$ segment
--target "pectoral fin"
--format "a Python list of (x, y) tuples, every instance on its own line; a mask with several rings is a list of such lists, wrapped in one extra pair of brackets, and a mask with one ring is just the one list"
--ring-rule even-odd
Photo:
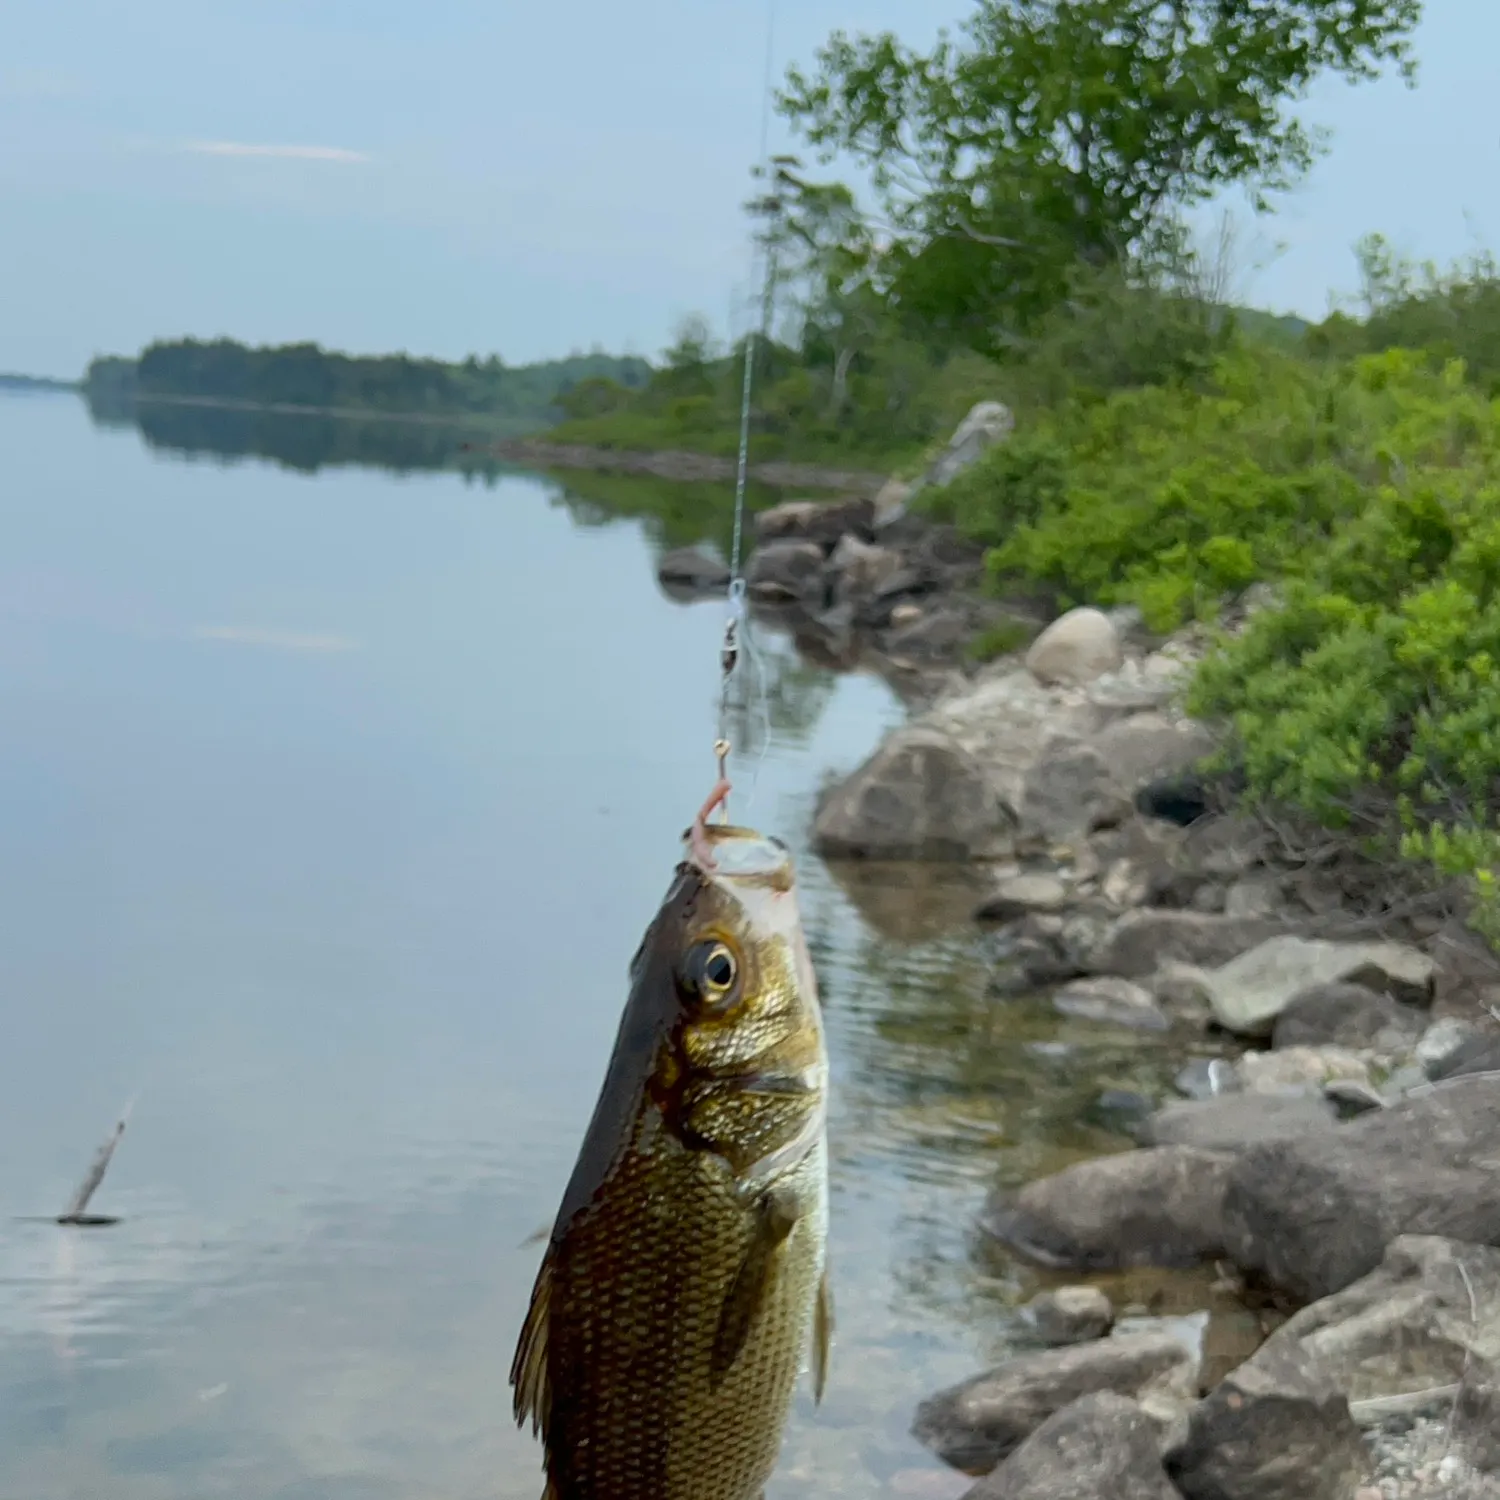
[(818, 1287), (814, 1317), (812, 1363), (815, 1403), (820, 1403), (825, 1390), (831, 1342), (835, 1326), (834, 1306), (828, 1269), (826, 1265)]
[(523, 1426), (529, 1415), (534, 1435), (540, 1433), (545, 1444), (550, 1418), (550, 1389), (547, 1364), (550, 1306), (553, 1284), (552, 1258), (550, 1253), (544, 1259), (538, 1274), (511, 1368), (510, 1381), (514, 1391), (513, 1409), (517, 1426)]
[(756, 1315), (769, 1292), (778, 1264), (778, 1252), (797, 1223), (800, 1211), (796, 1195), (784, 1189), (773, 1189), (761, 1198), (745, 1256), (725, 1298), (711, 1355), (710, 1370), (711, 1387), (717, 1388), (741, 1353)]

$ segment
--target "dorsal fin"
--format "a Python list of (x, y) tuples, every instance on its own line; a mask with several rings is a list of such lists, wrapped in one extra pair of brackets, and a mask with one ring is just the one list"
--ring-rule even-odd
[(545, 1445), (549, 1426), (551, 1396), (547, 1365), (550, 1307), (553, 1279), (552, 1252), (550, 1246), (538, 1273), (510, 1372), (510, 1382), (514, 1391), (513, 1409), (517, 1425), (523, 1427), (529, 1415), (534, 1435), (539, 1433)]

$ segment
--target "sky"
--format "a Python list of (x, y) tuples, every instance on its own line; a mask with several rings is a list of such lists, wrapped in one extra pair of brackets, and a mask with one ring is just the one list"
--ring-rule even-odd
[[(96, 352), (133, 352), (154, 337), (229, 335), (254, 344), (310, 339), (338, 349), (458, 358), (472, 351), (520, 363), (596, 346), (654, 356), (689, 312), (738, 329), (754, 275), (744, 204), (759, 150), (770, 0), (423, 0), (132, 0), (0, 0), (0, 370), (73, 377)], [(1500, 149), (1495, 103), (1500, 11), (1496, 0), (1432, 0), (1418, 36), (1419, 86), (1319, 84), (1303, 113), (1333, 131), (1333, 150), (1269, 221), (1240, 210), (1239, 297), (1254, 304), (1318, 317), (1356, 285), (1352, 242), (1376, 229), (1413, 254), (1445, 261), (1500, 240), (1500, 211), (1490, 206)], [(771, 30), (776, 70), (810, 57), (831, 30), (891, 30), (919, 45), (965, 14), (960, 0), (778, 0)], [(771, 149), (795, 149), (782, 123), (772, 119)]]

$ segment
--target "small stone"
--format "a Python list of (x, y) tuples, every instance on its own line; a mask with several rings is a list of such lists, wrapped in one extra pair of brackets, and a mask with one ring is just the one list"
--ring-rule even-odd
[(923, 618), (923, 611), (921, 607), (913, 603), (903, 602), (894, 606), (890, 615), (890, 623), (893, 628), (899, 628), (915, 624)]
[(1107, 1334), (1114, 1321), (1114, 1308), (1108, 1296), (1098, 1288), (1087, 1286), (1070, 1286), (1039, 1294), (1028, 1306), (1037, 1334), (1049, 1345), (1061, 1347), (1100, 1338)]

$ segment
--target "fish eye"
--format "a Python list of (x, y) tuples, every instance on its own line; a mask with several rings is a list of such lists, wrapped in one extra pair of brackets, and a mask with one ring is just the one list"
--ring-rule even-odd
[(738, 978), (738, 962), (732, 950), (724, 942), (712, 940), (697, 944), (690, 952), (685, 967), (685, 974), (693, 989), (709, 1001), (723, 1000), (733, 989)]

